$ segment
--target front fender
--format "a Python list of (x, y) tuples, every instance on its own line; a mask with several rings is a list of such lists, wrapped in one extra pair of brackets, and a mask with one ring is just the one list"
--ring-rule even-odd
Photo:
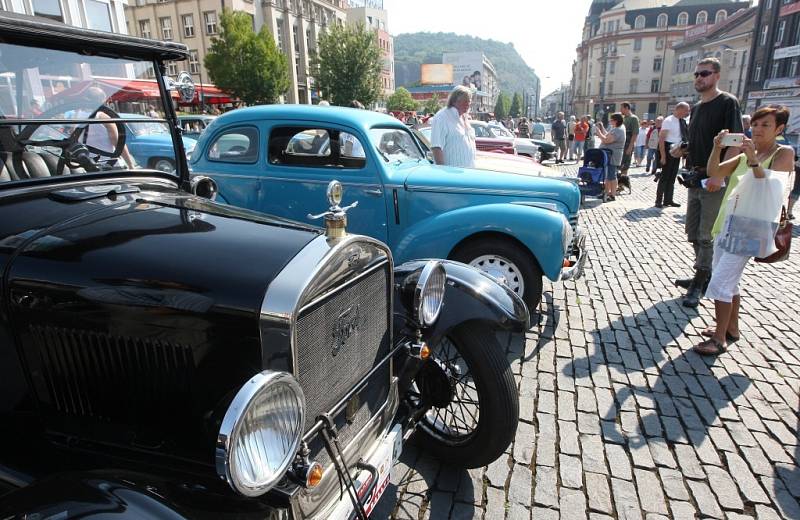
[(477, 233), (492, 232), (507, 235), (521, 242), (528, 249), (538, 262), (545, 276), (554, 281), (559, 280), (564, 258), (563, 228), (569, 224), (560, 212), (524, 204), (497, 203), (465, 207), (438, 214), (418, 222), (406, 229), (402, 237), (393, 249), (394, 256), (399, 262), (428, 257), (448, 257), (459, 242)]
[(145, 518), (157, 518), (167, 520), (201, 519), (276, 520), (286, 517), (286, 510), (273, 507), (260, 500), (250, 500), (246, 502), (242, 498), (219, 495), (200, 485), (181, 484), (141, 473), (104, 471), (89, 471), (58, 474), (35, 482), (3, 496), (0, 505), (0, 518), (56, 518), (65, 520), (83, 518), (109, 518), (123, 520), (137, 520)]
[[(435, 343), (450, 330), (459, 324), (470, 321), (483, 321), (496, 330), (502, 329), (517, 332), (523, 332), (529, 328), (530, 320), (527, 307), (521, 298), (509, 289), (481, 271), (462, 263), (448, 260), (437, 260), (443, 265), (447, 278), (443, 306), (437, 321), (423, 332), (427, 342)], [(395, 268), (395, 284), (401, 292), (395, 299), (399, 311), (411, 315), (411, 301), (408, 294), (403, 294), (404, 280), (411, 275), (420, 271), (429, 260), (418, 260), (401, 264)]]

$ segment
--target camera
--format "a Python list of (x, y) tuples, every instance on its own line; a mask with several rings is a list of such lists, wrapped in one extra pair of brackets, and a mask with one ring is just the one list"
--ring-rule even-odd
[(702, 181), (708, 177), (705, 172), (696, 171), (690, 170), (681, 170), (677, 176), (677, 181), (682, 185), (687, 188), (698, 188), (702, 187)]

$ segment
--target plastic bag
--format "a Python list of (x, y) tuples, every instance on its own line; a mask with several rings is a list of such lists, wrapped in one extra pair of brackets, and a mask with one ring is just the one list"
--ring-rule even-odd
[(719, 244), (722, 249), (730, 253), (744, 256), (763, 257), (768, 256), (776, 251), (774, 238), (778, 228), (788, 177), (784, 172), (774, 172), (765, 169), (765, 178), (756, 178), (751, 170), (745, 173), (726, 200), (726, 215)]

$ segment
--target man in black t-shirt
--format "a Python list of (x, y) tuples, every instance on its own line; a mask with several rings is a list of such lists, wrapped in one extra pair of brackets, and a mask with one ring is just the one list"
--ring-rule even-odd
[[(734, 96), (717, 88), (717, 84), (720, 78), (720, 61), (715, 58), (705, 58), (698, 62), (694, 74), (694, 87), (702, 98), (691, 110), (688, 132), (688, 155), (686, 163), (688, 168), (704, 177), (707, 162), (713, 148), (713, 139), (721, 130), (726, 129), (731, 133), (742, 133), (741, 113), (738, 101)], [(712, 178), (707, 180), (706, 189), (701, 186), (689, 188), (685, 228), (688, 241), (693, 245), (695, 253), (695, 276), (691, 279), (675, 281), (677, 286), (689, 288), (682, 305), (696, 308), (710, 278), (713, 255), (713, 242), (711, 231), (719, 211), (725, 193), (721, 188), (721, 179)], [(727, 149), (723, 152), (724, 158), (738, 153), (738, 149)]]

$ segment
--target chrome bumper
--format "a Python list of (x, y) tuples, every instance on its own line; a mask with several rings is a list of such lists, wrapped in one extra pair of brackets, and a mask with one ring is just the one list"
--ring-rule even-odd
[(573, 240), (570, 256), (576, 258), (573, 264), (569, 267), (565, 267), (561, 272), (560, 281), (568, 280), (580, 278), (582, 276), (587, 258), (586, 239), (586, 235), (581, 228), (577, 228), (576, 235)]

